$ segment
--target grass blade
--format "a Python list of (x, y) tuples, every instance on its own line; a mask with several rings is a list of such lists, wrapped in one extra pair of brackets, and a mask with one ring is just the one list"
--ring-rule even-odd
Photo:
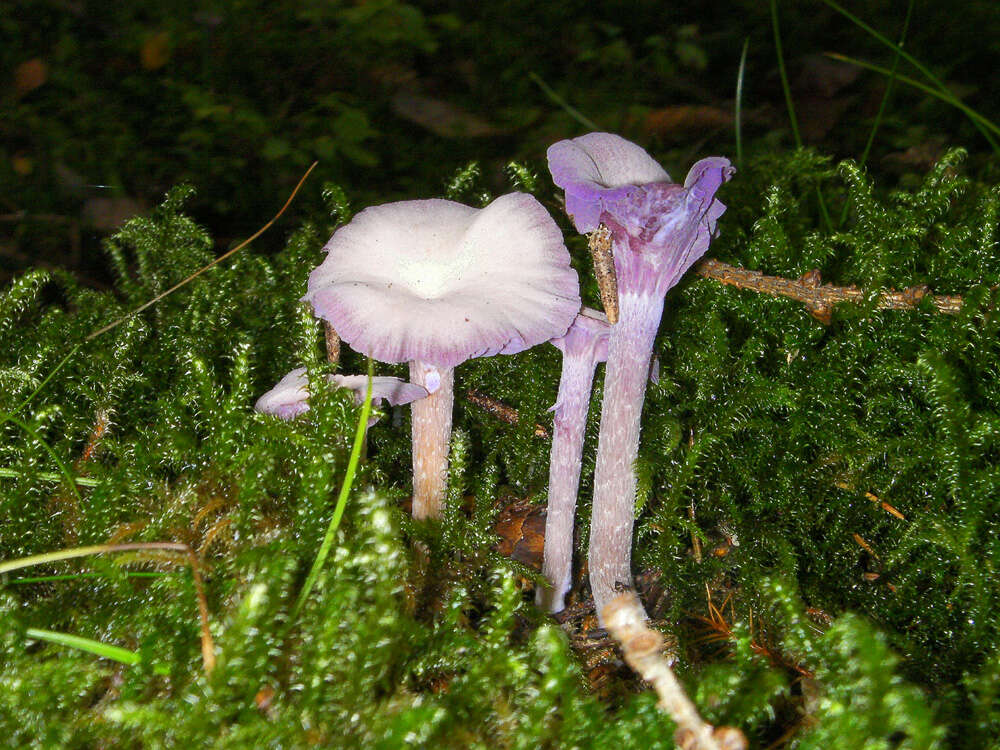
[(774, 41), (781, 82), (796, 147), (801, 149), (803, 145), (798, 126), (796, 114), (785, 65), (777, 12), (777, 0), (770, 0), (770, 9)]
[[(139, 654), (130, 650), (91, 639), (71, 634), (35, 628), (28, 628), (25, 632), (27, 637), (79, 650), (120, 663), (132, 666), (136, 666), (142, 663), (142, 659)], [(153, 672), (160, 675), (168, 676), (170, 671), (167, 665), (152, 665)]]
[[(770, 0), (770, 10), (773, 34), (780, 76), (789, 116), (794, 139), (797, 148), (801, 149), (803, 145), (798, 124), (784, 60), (783, 50), (777, 12), (777, 0)], [(828, 211), (819, 184), (816, 189), (818, 207), (828, 232), (833, 233), (832, 221)]]
[(368, 357), (368, 377), (366, 395), (360, 413), (354, 441), (345, 475), (334, 511), (319, 550), (289, 616), (287, 627), (295, 620), (315, 583), (330, 551), (342, 518), (352, 486), (357, 466), (359, 462), (366, 432), (368, 419), (371, 413), (373, 366), (373, 360)]
[[(860, 166), (864, 166), (870, 153), (877, 132), (891, 96), (892, 89), (896, 79), (898, 66), (901, 56), (897, 50), (894, 58), (890, 76), (870, 133), (859, 161)], [(913, 0), (909, 0), (907, 11), (900, 36), (898, 50), (902, 50), (908, 30), (913, 8)]]
[[(100, 484), (100, 480), (87, 477), (72, 477), (72, 481), (78, 485), (88, 487), (95, 487)], [(43, 481), (50, 481), (55, 482), (62, 481), (64, 478), (61, 474), (53, 472), (40, 472), (35, 476)], [(24, 473), (8, 468), (0, 468), (0, 478), (20, 478), (24, 476)]]
[(542, 78), (532, 71), (528, 73), (529, 78), (538, 85), (547, 96), (557, 105), (573, 118), (591, 131), (601, 131), (600, 127), (572, 106), (556, 93)]
[(735, 125), (735, 138), (736, 158), (737, 168), (742, 169), (742, 103), (744, 82), (749, 43), (749, 37), (746, 37), (741, 54), (736, 85), (734, 121)]
[[(863, 168), (867, 161), (877, 133), (891, 97), (892, 89), (897, 77), (898, 67), (901, 56), (897, 50), (894, 57), (893, 64), (887, 85), (869, 135), (859, 161), (859, 166)], [(901, 51), (906, 38), (914, 4), (913, 0), (909, 0), (907, 10), (898, 46)], [(845, 202), (843, 206), (838, 226), (842, 227), (847, 217), (849, 204)]]
[(206, 673), (211, 672), (215, 664), (214, 642), (209, 627), (207, 602), (197, 557), (193, 550), (186, 544), (169, 542), (139, 542), (133, 543), (96, 545), (59, 550), (16, 559), (0, 563), (0, 575), (12, 571), (43, 564), (93, 555), (131, 551), (168, 551), (185, 553), (192, 570), (201, 625), (201, 641), (203, 662)]
[(138, 542), (135, 543), (94, 545), (53, 551), (7, 561), (0, 563), (0, 574), (30, 567), (99, 554), (132, 551), (167, 551), (187, 553), (191, 552), (189, 546), (183, 543), (161, 542)]
[[(107, 578), (106, 574), (99, 572), (81, 572), (80, 573), (53, 575), (24, 577), (7, 581), (8, 584), (24, 584), (43, 583), (90, 578)], [(168, 574), (167, 572), (131, 571), (127, 571), (123, 574), (129, 578), (157, 578)]]
[[(995, 123), (946, 91), (941, 91), (919, 81), (901, 74), (896, 74), (896, 80), (918, 89), (929, 95), (953, 106), (965, 114), (982, 130), (990, 131), (1000, 137), (1000, 127)], [(825, 53), (826, 57), (879, 73), (886, 76), (890, 76), (892, 71), (884, 67), (862, 60), (850, 57), (837, 53)]]
[(0, 412), (0, 418), (2, 418), (0, 425), (8, 421), (13, 423), (20, 428), (39, 443), (49, 455), (58, 467), (62, 476), (66, 481), (69, 488), (79, 503), (82, 503), (82, 497), (71, 473), (49, 444), (31, 427), (25, 422), (12, 414), (8, 413)]
[[(932, 71), (898, 45), (867, 24), (833, 0), (821, 0), (828, 6), (839, 13), (884, 45), (895, 51), (898, 55), (915, 67), (932, 83), (943, 96), (938, 97), (951, 104), (965, 113), (973, 122), (990, 144), (994, 150), (1000, 153), (1000, 145), (988, 130), (998, 131), (994, 128), (988, 128), (984, 118), (976, 113), (976, 117), (972, 116), (973, 111), (962, 103), (959, 97), (952, 92)], [(899, 80), (904, 81), (913, 85), (917, 83), (899, 76)], [(918, 85), (917, 88), (924, 88)]]

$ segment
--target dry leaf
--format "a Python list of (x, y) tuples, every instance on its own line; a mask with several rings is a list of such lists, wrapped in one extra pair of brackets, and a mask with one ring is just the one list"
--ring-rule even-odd
[(22, 96), (40, 87), (48, 80), (48, 64), (40, 58), (33, 58), (17, 66), (14, 72), (14, 88), (18, 95)]
[(482, 118), (446, 101), (422, 95), (405, 89), (396, 93), (392, 100), (393, 110), (400, 116), (440, 136), (448, 138), (479, 137), (491, 136), (502, 134), (502, 130)]
[(22, 177), (26, 176), (32, 173), (34, 168), (34, 161), (29, 157), (22, 154), (16, 154), (10, 160), (11, 166), (14, 172), (18, 175)]
[(82, 211), (82, 221), (89, 227), (105, 232), (114, 231), (130, 218), (136, 215), (144, 213), (149, 210), (148, 205), (141, 200), (125, 196), (126, 197), (98, 198), (92, 198), (85, 202)]
[(155, 70), (160, 68), (167, 64), (171, 56), (171, 51), (170, 36), (168, 32), (159, 32), (147, 38), (142, 47), (140, 52), (140, 56), (142, 67), (147, 70)]
[(732, 126), (733, 116), (729, 111), (706, 105), (679, 105), (651, 111), (646, 115), (645, 126), (646, 131), (654, 135), (683, 137), (713, 129)]

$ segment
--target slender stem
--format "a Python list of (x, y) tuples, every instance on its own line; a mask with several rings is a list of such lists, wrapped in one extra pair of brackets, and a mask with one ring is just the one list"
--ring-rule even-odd
[(454, 396), (454, 372), (452, 367), (442, 370), (423, 362), (415, 361), (410, 363), (410, 382), (433, 390), (433, 382), (428, 388), (428, 379), (440, 379), (440, 385), (427, 397), (412, 403), (413, 495), (412, 514), (415, 519), (442, 518), (447, 482), (449, 445), (452, 425), (452, 415)]
[(566, 111), (570, 116), (589, 130), (594, 131), (599, 131), (603, 129), (573, 107), (555, 92), (542, 78), (532, 71), (528, 73), (528, 77), (539, 86), (546, 95), (555, 103)]
[(571, 585), (574, 522), (582, 459), (586, 422), (596, 362), (591, 356), (579, 357), (567, 355), (563, 359), (558, 401), (554, 418), (553, 439), (550, 456), (550, 470), (542, 572), (551, 586), (537, 588), (536, 599), (538, 605), (554, 613), (564, 609), (564, 598)]
[[(772, 26), (779, 71), (795, 143), (798, 149), (803, 148), (803, 143), (799, 129), (792, 95), (786, 69), (777, 12), (777, 0), (770, 0), (770, 6)], [(815, 189), (817, 197), (817, 203), (825, 226), (828, 232), (833, 233), (833, 226), (820, 188), (817, 184)]]
[(109, 324), (91, 333), (83, 341), (89, 341), (116, 327), (132, 317), (143, 311), (187, 284), (206, 271), (225, 260), (252, 242), (263, 233), (283, 215), (308, 177), (319, 162), (314, 162), (302, 177), (283, 206), (276, 215), (255, 233), (235, 247), (227, 251), (186, 278)]
[(22, 420), (10, 413), (0, 412), (0, 418), (5, 422), (10, 421), (20, 428), (40, 444), (49, 455), (57, 466), (60, 472), (67, 482), (67, 486), (75, 497), (78, 503), (82, 503), (82, 497), (76, 484), (73, 476), (54, 450), (32, 427)]
[(604, 608), (617, 593), (618, 584), (631, 585), (631, 551), (635, 496), (637, 481), (633, 466), (638, 454), (640, 420), (653, 345), (663, 308), (663, 295), (648, 296), (624, 293), (620, 295), (620, 321), (611, 329), (596, 467), (589, 551), (590, 581), (599, 622)]
[(737, 169), (742, 169), (742, 103), (746, 64), (749, 42), (749, 37), (746, 37), (742, 49), (736, 85), (734, 118), (735, 132), (736, 163)]

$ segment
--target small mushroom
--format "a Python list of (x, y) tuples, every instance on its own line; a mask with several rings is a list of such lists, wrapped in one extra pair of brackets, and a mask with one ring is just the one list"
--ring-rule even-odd
[(554, 412), (554, 425), (550, 459), (550, 469), (542, 572), (550, 585), (539, 586), (536, 592), (536, 604), (554, 613), (564, 609), (564, 598), (571, 585), (574, 520), (579, 483), (587, 415), (596, 365), (607, 358), (610, 326), (606, 315), (589, 308), (583, 308), (565, 335), (550, 342), (563, 352), (562, 369), (556, 404), (551, 408)]
[[(255, 405), (255, 409), (263, 413), (274, 415), (286, 420), (293, 419), (309, 410), (308, 380), (305, 367), (300, 367), (293, 370), (281, 379), (276, 386), (259, 398)], [(428, 395), (426, 389), (395, 377), (377, 376), (372, 378), (372, 403), (377, 406), (384, 400), (394, 406), (406, 404), (424, 398)], [(368, 377), (363, 375), (327, 375), (328, 381), (338, 386), (352, 390), (357, 403), (362, 403), (366, 397)], [(367, 426), (372, 426), (377, 418), (372, 417)]]
[(395, 202), (367, 208), (335, 233), (326, 246), (327, 257), (311, 274), (305, 299), (311, 303), (317, 316), (331, 323), (344, 341), (358, 351), (386, 363), (409, 363), (412, 383), (425, 387), (431, 395), (414, 403), (412, 413), (414, 491), (413, 514), (417, 519), (441, 517), (445, 494), (453, 401), (454, 366), (473, 357), (516, 353), (565, 333), (580, 308), (578, 282), (558, 227), (538, 201), (525, 193), (503, 195), (481, 210), (443, 199)]
[(602, 224), (610, 230), (619, 296), (619, 321), (611, 328), (597, 458), (589, 556), (590, 578), (597, 613), (601, 613), (622, 585), (631, 585), (631, 551), (636, 479), (634, 465), (638, 452), (641, 413), (654, 342), (663, 309), (665, 294), (707, 250), (725, 206), (713, 196), (734, 171), (728, 160), (718, 157), (706, 158), (693, 165), (683, 185), (671, 183), (668, 174), (640, 147), (610, 133), (594, 133), (552, 145), (547, 153), (554, 182), (565, 190), (566, 208), (579, 232), (593, 232)]

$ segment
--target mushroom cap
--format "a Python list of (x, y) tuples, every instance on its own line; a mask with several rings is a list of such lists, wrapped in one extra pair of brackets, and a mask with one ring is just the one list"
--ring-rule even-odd
[(732, 177), (734, 170), (729, 161), (722, 157), (709, 157), (699, 161), (691, 168), (683, 185), (660, 183), (645, 186), (628, 200), (601, 214), (601, 221), (611, 229), (615, 244), (614, 254), (615, 268), (619, 289), (639, 293), (663, 294), (676, 283), (689, 268), (704, 255), (717, 232), (717, 222), (727, 207), (714, 196), (720, 186)]
[(564, 357), (576, 357), (587, 358), (596, 363), (606, 361), (608, 354), (608, 348), (611, 326), (605, 313), (584, 306), (579, 312), (566, 334), (561, 337), (552, 339), (550, 343), (557, 347), (563, 353)]
[(620, 202), (627, 201), (645, 184), (671, 182), (668, 173), (641, 147), (615, 134), (596, 132), (573, 139), (560, 141), (550, 146), (547, 152), (549, 169), (555, 184), (565, 190), (566, 210), (578, 231), (585, 233), (597, 230), (603, 210), (612, 210)]
[[(274, 415), (287, 420), (294, 418), (309, 410), (308, 378), (304, 366), (293, 370), (281, 379), (276, 386), (259, 398), (254, 407), (257, 411)], [(393, 405), (406, 404), (427, 396), (427, 391), (422, 387), (394, 377), (378, 376), (372, 378), (372, 402), (379, 405), (384, 399)], [(367, 375), (328, 375), (327, 380), (338, 386), (352, 390), (357, 403), (363, 403), (367, 390)]]
[(327, 258), (311, 273), (305, 299), (311, 303), (317, 316), (330, 322), (344, 341), (358, 351), (386, 363), (421, 361), (446, 369), (473, 357), (516, 353), (565, 333), (580, 308), (578, 281), (558, 227), (540, 203), (528, 194), (515, 193), (499, 197), (482, 210), (441, 199), (395, 202), (367, 208), (334, 234), (326, 246)]

